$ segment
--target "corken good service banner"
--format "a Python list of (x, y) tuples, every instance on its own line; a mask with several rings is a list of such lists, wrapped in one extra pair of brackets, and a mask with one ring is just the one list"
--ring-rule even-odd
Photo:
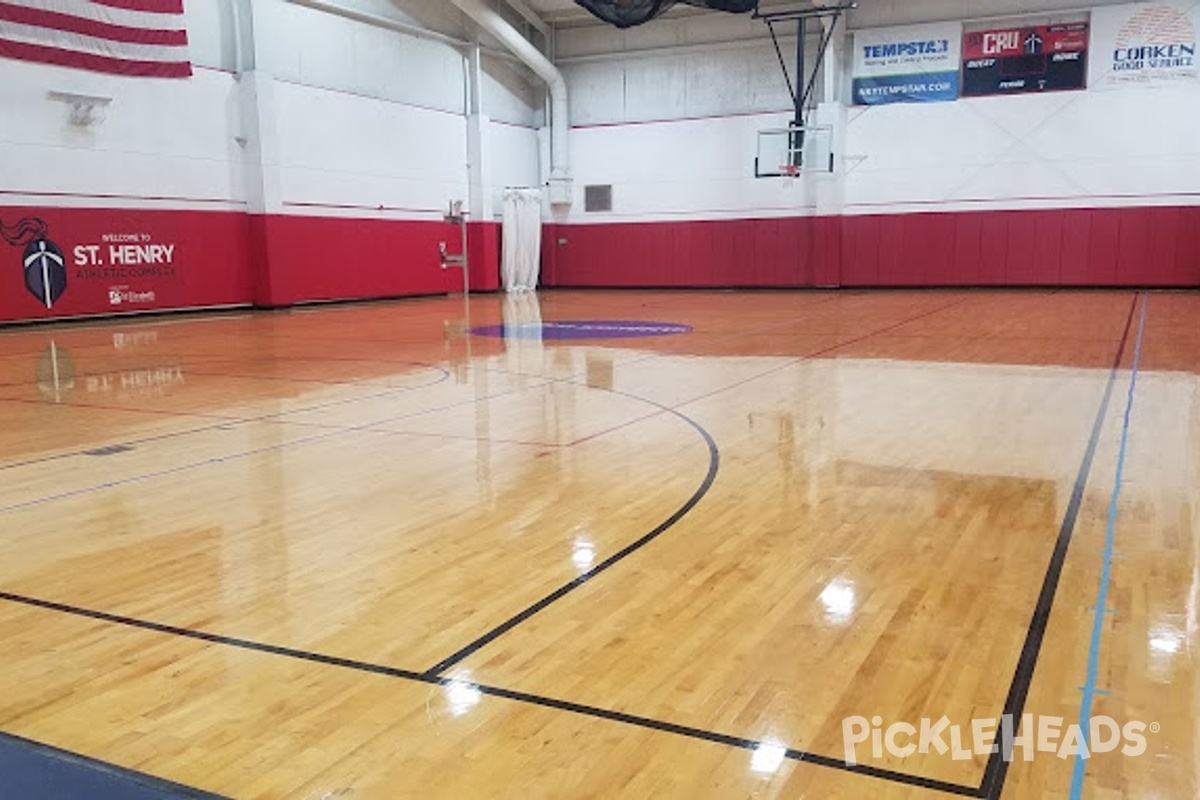
[(853, 94), (855, 104), (872, 105), (905, 102), (940, 102), (956, 100), (959, 96), (962, 26), (958, 22), (857, 31), (855, 35)]
[(1197, 63), (1197, 32), (1200, 28), (1200, 4), (1192, 0), (1180, 2), (1160, 2), (1099, 8), (1092, 12), (1093, 44), (1089, 81), (1090, 89), (1112, 89), (1126, 86), (1157, 85), (1199, 81)]

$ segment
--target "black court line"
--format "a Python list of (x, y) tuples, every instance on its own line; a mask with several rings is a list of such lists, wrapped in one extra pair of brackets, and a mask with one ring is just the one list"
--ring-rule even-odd
[[(1047, 569), (1002, 713), (1015, 721), (1014, 735), (1018, 732), (1025, 705), (1069, 547), (1074, 533), (1083, 496), (1117, 377), (1124, 354), (1140, 294), (1135, 294), (1131, 302), (1123, 333), (1116, 353), (1104, 393)], [(986, 800), (997, 800), (1003, 790), (1010, 764), (998, 747), (989, 757), (977, 795)]]
[[(192, 800), (228, 800), (222, 796), (106, 762), (5, 732), (0, 731), (0, 741), (22, 751), (36, 754), (49, 761), (81, 768), (91, 772), (109, 776), (123, 782), (142, 786), (168, 797)], [(4, 778), (0, 776), (0, 795), (5, 791)]]
[[(146, 630), (364, 672), (440, 686), (455, 683), (454, 679), (438, 674), (469, 655), (644, 546), (672, 527), (696, 506), (713, 485), (719, 468), (719, 450), (714, 439), (701, 425), (675, 409), (620, 391), (607, 391), (657, 406), (686, 422), (702, 436), (709, 450), (709, 468), (701, 485), (680, 508), (659, 526), (592, 569), (474, 641), (430, 670), (420, 673), (414, 671), (195, 630), (0, 591), (0, 600)], [(484, 694), (538, 706), (626, 724), (753, 751), (764, 743), (743, 738), (664, 721), (493, 686), (471, 684)], [(784, 756), (791, 760), (962, 796), (976, 796), (976, 788), (859, 764), (852, 766), (836, 758), (789, 748)]]
[(699, 433), (708, 448), (709, 463), (706, 475), (700, 485), (682, 506), (661, 523), (649, 532), (573, 580), (529, 606), (428, 669), (424, 674), (429, 677), (434, 677), (457, 664), (494, 640), (650, 543), (672, 527), (691, 511), (710, 490), (718, 473), (720, 461), (719, 449), (714, 439), (700, 424), (680, 412), (665, 406), (615, 390), (605, 390), (610, 393), (635, 399), (656, 406), (682, 420)]
[[(464, 683), (446, 676), (439, 676), (383, 665), (169, 625), (1, 591), (0, 600), (12, 603), (128, 627), (231, 647), (434, 686), (444, 687)], [(753, 752), (763, 746), (763, 742), (655, 719), (483, 684), (466, 683), (485, 695), (521, 703), (629, 725), (658, 732), (667, 733)], [(788, 747), (784, 756), (790, 760), (960, 796), (979, 797), (977, 788), (860, 764), (850, 765), (839, 759)]]
[[(670, 518), (637, 541), (423, 673), (173, 626), (2, 592), (0, 600), (188, 638), (444, 687), (457, 681), (439, 674), (661, 535), (686, 515), (712, 487), (719, 465), (719, 452), (714, 440), (703, 427), (675, 409), (628, 393), (608, 391), (653, 405), (684, 420), (701, 434), (710, 450), (710, 470), (697, 492)], [(483, 684), (470, 684), (484, 694), (749, 750), (760, 748), (764, 743), (739, 737), (615, 711)], [(978, 788), (864, 765), (849, 765), (836, 758), (790, 748), (784, 752), (787, 759), (960, 796), (990, 798), (996, 795), (985, 794), (993, 764), (999, 757), (994, 753), (985, 772), (983, 786)], [(1068, 511), (1072, 529), (1118, 368), (1127, 340), (1137, 299), (1135, 295), (1101, 407)], [(845, 347), (966, 302), (969, 298), (962, 299), (794, 360), (800, 362)], [(1020, 701), (1022, 709), (1050, 609), (1047, 604)], [(1028, 637), (1014, 682), (1015, 689), (1030, 643)], [(1008, 766), (1005, 762), (995, 793), (999, 793)], [(1032, 637), (1038, 616), (1037, 610), (1029, 632)], [(575, 382), (571, 379), (547, 379), (551, 382)]]
[[(673, 407), (618, 390), (606, 389), (608, 393), (633, 399), (659, 409), (648, 417), (640, 418), (592, 436), (572, 442), (572, 446), (588, 440), (640, 422), (662, 413), (668, 413), (684, 421), (700, 433), (709, 448), (710, 464), (705, 480), (693, 495), (682, 507), (656, 528), (590, 570), (536, 602), (428, 669), (425, 673), (431, 677), (442, 673), (627, 557), (648, 544), (674, 525), (694, 507), (711, 488), (719, 468), (719, 450), (711, 435), (698, 423), (677, 409), (682, 407), (761, 379), (803, 362), (843, 347), (851, 345), (967, 302), (968, 298), (964, 297), (844, 342), (789, 360), (783, 365), (719, 389), (677, 404)], [(557, 382), (579, 385), (572, 379), (552, 379)]]

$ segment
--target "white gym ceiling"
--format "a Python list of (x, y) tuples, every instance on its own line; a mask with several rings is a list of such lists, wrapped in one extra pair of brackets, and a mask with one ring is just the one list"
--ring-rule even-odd
[[(1082, 6), (1096, 6), (1122, 3), (1130, 0), (1033, 0), (909, 0), (858, 0), (859, 8), (851, 16), (851, 24), (855, 27), (1021, 14), (1078, 9)], [(587, 24), (595, 20), (572, 0), (516, 0), (534, 11), (543, 19), (556, 25)], [(789, 8), (801, 8), (813, 5), (809, 0), (762, 0), (761, 6), (765, 11), (776, 7)], [(670, 13), (719, 13), (715, 12), (703, 12), (683, 6)], [(826, 0), (820, 5), (834, 5), (836, 0)]]

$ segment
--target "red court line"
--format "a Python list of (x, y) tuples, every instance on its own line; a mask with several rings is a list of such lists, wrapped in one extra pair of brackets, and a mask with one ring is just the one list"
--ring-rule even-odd
[[(126, 440), (117, 443), (134, 445), (180, 437), (235, 425), (241, 425), (268, 420), (277, 421), (277, 415), (264, 415), (235, 421), (223, 419), (215, 424)], [(59, 460), (79, 455), (79, 450), (61, 451), (21, 461), (0, 464), (0, 470), (14, 469), (54, 460)], [(354, 399), (366, 399), (425, 388), (439, 384), (449, 379), (449, 373), (441, 368), (429, 367), (442, 373), (438, 380), (413, 387), (400, 387)], [(351, 402), (351, 400), (339, 400), (307, 407), (290, 413), (297, 413), (315, 411)]]
[[(973, 298), (968, 296), (932, 310), (922, 313), (864, 335), (808, 353), (798, 358), (790, 359), (782, 365), (726, 386), (668, 407), (669, 410), (675, 410), (761, 379), (789, 368), (805, 361), (814, 359), (844, 347), (854, 344), (964, 303)], [(630, 426), (665, 413), (667, 408), (614, 427), (603, 432), (579, 439), (565, 446), (572, 447)]]
[(22, 398), (8, 398), (0, 397), (0, 403), (8, 402), (42, 406), (73, 407), (107, 411), (156, 415), (183, 418), (200, 418), (230, 422), (243, 421), (237, 417), (230, 417), (218, 414), (210, 414), (159, 409), (121, 407), (81, 402), (49, 403), (45, 399)]
[[(113, 488), (141, 482), (254, 456), (318, 442), (323, 442), (348, 433), (364, 431), (379, 422), (319, 433), (293, 440), (203, 459), (188, 463), (66, 491), (56, 494), (22, 501), (0, 508), (0, 514)], [(509, 390), (438, 408), (427, 409), (409, 414), (398, 415), (395, 420), (410, 418), (437, 412), (464, 405), (468, 405), (523, 390)], [(237, 424), (233, 419), (224, 424)], [(23, 465), (11, 465), (6, 468)]]
[(267, 421), (279, 424), (321, 429), (360, 432), (423, 438), (433, 438), (460, 441), (468, 441), (540, 448), (545, 449), (557, 449), (565, 447), (563, 444), (472, 436), (461, 436), (428, 432), (406, 431), (389, 429), (381, 426), (392, 424), (387, 422), (372, 423), (364, 427), (349, 427), (325, 423), (271, 419), (264, 419)]

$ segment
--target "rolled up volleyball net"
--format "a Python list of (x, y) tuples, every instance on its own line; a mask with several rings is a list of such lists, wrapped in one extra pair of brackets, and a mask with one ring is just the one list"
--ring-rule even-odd
[(745, 13), (753, 11), (758, 6), (758, 0), (576, 0), (577, 3), (599, 18), (620, 28), (627, 28), (645, 23), (668, 10), (678, 2), (697, 7), (734, 13)]

